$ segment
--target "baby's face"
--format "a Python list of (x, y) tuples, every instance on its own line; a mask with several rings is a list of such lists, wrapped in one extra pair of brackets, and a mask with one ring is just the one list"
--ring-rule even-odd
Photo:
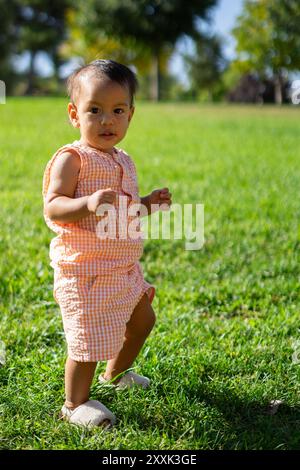
[(80, 90), (74, 104), (70, 103), (68, 108), (70, 119), (74, 127), (80, 128), (81, 138), (82, 143), (99, 149), (112, 155), (114, 146), (124, 138), (134, 111), (134, 107), (131, 104), (130, 94), (128, 89), (112, 81), (105, 77), (102, 78), (88, 77), (81, 79)]

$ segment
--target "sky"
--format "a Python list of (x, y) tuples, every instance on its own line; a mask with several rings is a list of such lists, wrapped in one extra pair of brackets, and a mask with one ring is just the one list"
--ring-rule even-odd
[(225, 40), (224, 51), (227, 58), (231, 59), (234, 55), (235, 43), (233, 39), (230, 34), (231, 29), (234, 27), (236, 19), (242, 12), (244, 0), (219, 0), (218, 6), (215, 10), (214, 19), (213, 23), (215, 32), (219, 33), (220, 35), (224, 36)]
[[(234, 50), (235, 46), (234, 41), (230, 34), (230, 32), (234, 25), (237, 17), (241, 12), (244, 0), (219, 0), (218, 4), (212, 13), (212, 30), (220, 35), (224, 38), (224, 46), (223, 50), (226, 58), (230, 59), (234, 57)], [(184, 39), (186, 40), (180, 40), (177, 46), (177, 50), (173, 55), (170, 61), (170, 72), (180, 78), (180, 80), (183, 84), (187, 84), (187, 77), (185, 73), (183, 62), (181, 55), (184, 52), (192, 52), (192, 41)], [(50, 62), (45, 53), (39, 53), (36, 62), (36, 68), (42, 76), (48, 76), (52, 74), (53, 70)], [(27, 68), (29, 55), (25, 53), (14, 62), (16, 67), (20, 72)], [(74, 68), (74, 64), (64, 67), (64, 75), (67, 75), (72, 72)]]
[[(235, 24), (236, 19), (242, 11), (244, 0), (219, 0), (218, 4), (212, 13), (212, 32), (216, 33), (224, 38), (223, 47), (225, 58), (232, 59), (235, 54), (235, 42), (230, 33)], [(172, 74), (176, 75), (183, 84), (187, 84), (188, 80), (184, 70), (183, 61), (180, 54), (192, 51), (192, 41), (184, 39), (178, 43), (177, 50), (173, 55), (170, 62), (170, 70)]]

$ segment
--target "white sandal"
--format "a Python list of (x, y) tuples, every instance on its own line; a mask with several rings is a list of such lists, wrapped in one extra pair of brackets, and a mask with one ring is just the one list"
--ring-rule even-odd
[(136, 385), (141, 387), (145, 389), (149, 387), (150, 383), (150, 382), (149, 378), (139, 375), (133, 372), (130, 371), (123, 375), (123, 376), (117, 384), (115, 385), (108, 380), (106, 380), (101, 374), (98, 379), (101, 384), (109, 384), (115, 387), (115, 389), (119, 390), (127, 388), (131, 388)]
[(110, 423), (103, 427), (106, 429), (111, 427), (115, 424), (116, 418), (114, 414), (100, 402), (95, 400), (90, 400), (78, 406), (78, 407), (73, 410), (69, 409), (64, 405), (61, 410), (60, 414), (60, 418), (65, 420), (73, 424), (91, 427), (99, 426), (106, 421)]

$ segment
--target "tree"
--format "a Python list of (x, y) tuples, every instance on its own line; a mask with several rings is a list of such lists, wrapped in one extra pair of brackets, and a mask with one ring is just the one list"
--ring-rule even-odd
[(238, 17), (236, 26), (232, 31), (237, 43), (236, 49), (237, 53), (237, 58), (232, 65), (244, 73), (253, 72), (257, 72), (261, 79), (271, 76), (274, 81), (275, 89), (275, 100), (277, 104), (282, 104), (282, 89), (285, 76), (291, 71), (299, 70), (300, 66), (300, 30), (299, 26), (300, 18), (300, 4), (298, 0), (246, 0), (242, 14)]
[(151, 54), (152, 64), (151, 98), (155, 100), (159, 99), (159, 87), (162, 56), (166, 56), (166, 49), (173, 48), (178, 38), (184, 34), (191, 35), (197, 30), (196, 24), (199, 19), (206, 19), (211, 8), (215, 5), (217, 0), (117, 0), (78, 0), (78, 23), (87, 36), (96, 29), (103, 31), (110, 37), (115, 38), (121, 41), (133, 40), (142, 45)]
[[(67, 13), (67, 22), (68, 38), (61, 44), (60, 51), (61, 56), (68, 58), (74, 56), (84, 59), (84, 62), (89, 62), (98, 58), (105, 59), (111, 59), (123, 63), (131, 64), (137, 67), (142, 76), (139, 89), (142, 93), (144, 97), (148, 97), (147, 91), (149, 87), (148, 81), (148, 76), (151, 66), (151, 55), (149, 49), (135, 39), (130, 37), (122, 40), (114, 36), (109, 36), (104, 31), (97, 28), (91, 29), (88, 34), (82, 34), (82, 27), (78, 22), (78, 15), (74, 9), (70, 9)], [(160, 57), (160, 68), (163, 73), (164, 77), (162, 88), (165, 88), (168, 61), (172, 52), (171, 48), (165, 46), (163, 52)]]
[(127, 38), (122, 41), (116, 37), (109, 36), (102, 30), (94, 28), (87, 34), (82, 34), (82, 28), (78, 21), (78, 14), (74, 8), (67, 11), (66, 22), (68, 33), (68, 37), (61, 45), (59, 51), (61, 56), (67, 59), (73, 56), (84, 58), (84, 62), (89, 62), (98, 58), (106, 59), (111, 59), (120, 62), (133, 64), (143, 71), (148, 69), (150, 59), (150, 55), (140, 43), (139, 45), (135, 39)]
[(34, 64), (36, 56), (39, 51), (47, 52), (50, 56), (53, 62), (56, 78), (58, 78), (58, 69), (62, 62), (58, 52), (60, 44), (65, 36), (65, 17), (67, 9), (71, 4), (71, 0), (17, 0), (18, 12), (16, 23), (17, 35), (17, 43), (16, 52), (20, 53), (27, 49), (30, 54), (30, 63), (28, 75), (28, 81), (26, 93), (31, 94), (34, 88), (34, 79), (35, 75)]
[(187, 65), (191, 82), (191, 90), (195, 96), (200, 91), (207, 91), (211, 101), (213, 98), (214, 91), (221, 81), (222, 74), (226, 66), (227, 62), (224, 58), (222, 50), (221, 39), (217, 36), (206, 37), (198, 33), (194, 40), (196, 49), (194, 54), (185, 54), (184, 59)]
[(10, 90), (12, 82), (12, 69), (10, 63), (10, 56), (13, 51), (16, 39), (16, 30), (15, 23), (17, 15), (17, 6), (16, 1), (13, 0), (9, 2), (5, 0), (0, 0), (0, 9), (1, 13), (0, 18), (0, 80), (6, 81), (6, 86), (8, 91)]

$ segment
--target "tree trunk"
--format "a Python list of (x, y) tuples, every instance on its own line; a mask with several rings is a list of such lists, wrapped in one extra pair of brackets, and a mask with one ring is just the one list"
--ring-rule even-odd
[(281, 105), (283, 100), (282, 93), (282, 77), (280, 71), (279, 73), (275, 75), (274, 85), (275, 97), (275, 102), (277, 105)]
[(30, 61), (28, 74), (27, 81), (27, 87), (25, 93), (27, 95), (32, 95), (32, 94), (34, 90), (34, 82), (35, 74), (34, 67), (35, 57), (37, 52), (35, 51), (30, 51)]
[(62, 63), (56, 51), (55, 50), (51, 56), (54, 70), (54, 77), (57, 91), (59, 91), (59, 82), (60, 84), (59, 70), (61, 63)]
[(150, 99), (153, 101), (159, 101), (160, 97), (160, 77), (159, 56), (159, 49), (156, 49), (153, 54), (152, 59), (151, 69), (150, 80)]

